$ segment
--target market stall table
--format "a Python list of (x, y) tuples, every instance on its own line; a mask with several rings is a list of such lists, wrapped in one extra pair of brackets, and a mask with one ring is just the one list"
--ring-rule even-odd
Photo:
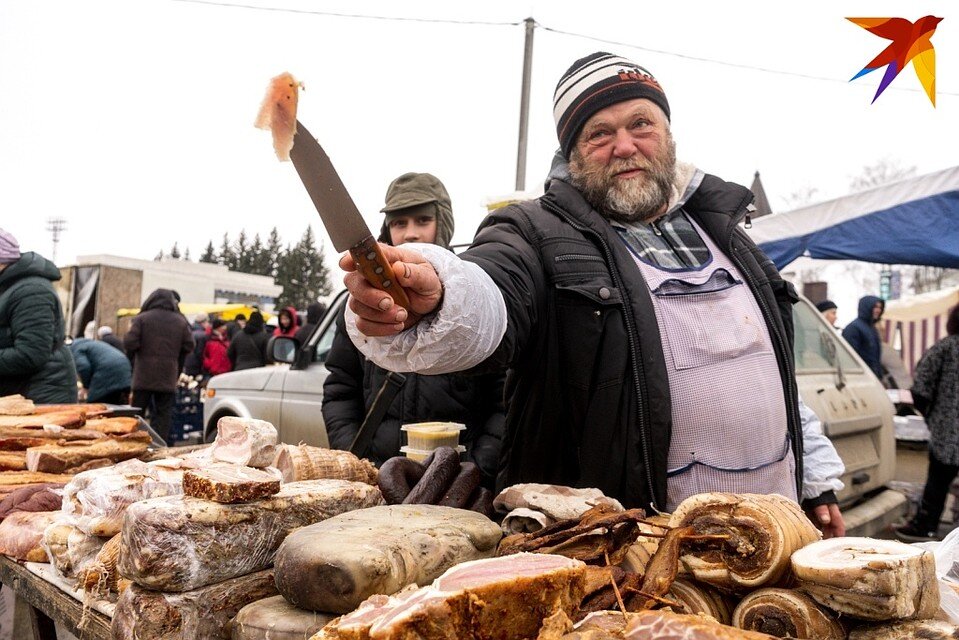
[[(5, 556), (0, 556), (0, 582), (12, 589), (16, 596), (26, 602), (31, 608), (31, 622), (33, 639), (42, 640), (57, 640), (55, 623), (69, 631), (81, 640), (110, 640), (111, 636), (110, 627), (112, 622), (107, 616), (92, 609), (84, 611), (82, 603), (59, 588), (27, 570), (23, 565)], [(85, 617), (82, 629), (78, 624)]]

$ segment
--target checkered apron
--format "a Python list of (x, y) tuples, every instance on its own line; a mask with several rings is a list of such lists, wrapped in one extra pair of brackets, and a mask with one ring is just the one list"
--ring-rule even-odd
[(668, 461), (667, 507), (671, 512), (688, 496), (711, 491), (766, 494), (775, 492), (796, 500), (795, 465), (788, 435), (786, 408), (780, 373), (768, 330), (756, 301), (738, 268), (694, 222), (694, 226), (712, 256), (703, 267), (667, 270), (644, 262), (629, 248), (651, 292), (667, 367), (672, 404), (672, 431)]

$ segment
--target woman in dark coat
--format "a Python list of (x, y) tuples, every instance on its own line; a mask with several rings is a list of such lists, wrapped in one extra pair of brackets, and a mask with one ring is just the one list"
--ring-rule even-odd
[(261, 312), (257, 311), (252, 313), (244, 328), (236, 333), (229, 346), (228, 356), (233, 365), (233, 370), (236, 371), (266, 366), (266, 345), (270, 336), (264, 329), (264, 320)]
[(187, 320), (179, 311), (177, 299), (172, 290), (157, 289), (148, 296), (124, 338), (124, 346), (129, 356), (133, 359), (132, 404), (149, 412), (151, 425), (160, 436), (167, 439), (171, 424), (177, 383), (183, 360), (194, 349), (195, 343)]
[(11, 234), (0, 229), (0, 396), (19, 393), (37, 403), (75, 403), (77, 399), (77, 376), (73, 358), (64, 342), (65, 334), (62, 307), (51, 283), (61, 278), (58, 268), (52, 262), (33, 252), (20, 253), (18, 243)]
[(946, 326), (947, 336), (938, 341), (923, 355), (916, 368), (913, 386), (911, 390), (915, 407), (924, 415), (930, 430), (930, 439), (928, 448), (929, 462), (926, 482), (919, 510), (910, 522), (896, 530), (897, 537), (908, 542), (938, 540), (938, 529), (949, 488), (959, 472), (959, 304), (951, 309)]

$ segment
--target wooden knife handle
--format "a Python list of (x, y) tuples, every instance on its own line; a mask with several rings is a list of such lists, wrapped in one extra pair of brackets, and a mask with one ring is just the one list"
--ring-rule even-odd
[(396, 304), (404, 308), (412, 314), (409, 299), (404, 289), (397, 283), (393, 270), (376, 241), (372, 235), (350, 248), (349, 252), (358, 266), (358, 270), (371, 285), (390, 294)]

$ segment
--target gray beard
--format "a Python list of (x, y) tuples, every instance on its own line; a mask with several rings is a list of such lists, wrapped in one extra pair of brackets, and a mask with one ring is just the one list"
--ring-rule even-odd
[[(572, 185), (579, 190), (588, 203), (602, 215), (610, 220), (625, 223), (652, 220), (664, 213), (670, 198), (676, 163), (675, 143), (670, 135), (665, 148), (659, 157), (644, 163), (635, 159), (619, 160), (606, 167), (585, 167), (581, 154), (574, 148), (569, 163), (569, 170)], [(638, 179), (629, 180), (621, 183), (613, 176), (618, 172), (636, 167), (643, 168), (645, 173)]]

